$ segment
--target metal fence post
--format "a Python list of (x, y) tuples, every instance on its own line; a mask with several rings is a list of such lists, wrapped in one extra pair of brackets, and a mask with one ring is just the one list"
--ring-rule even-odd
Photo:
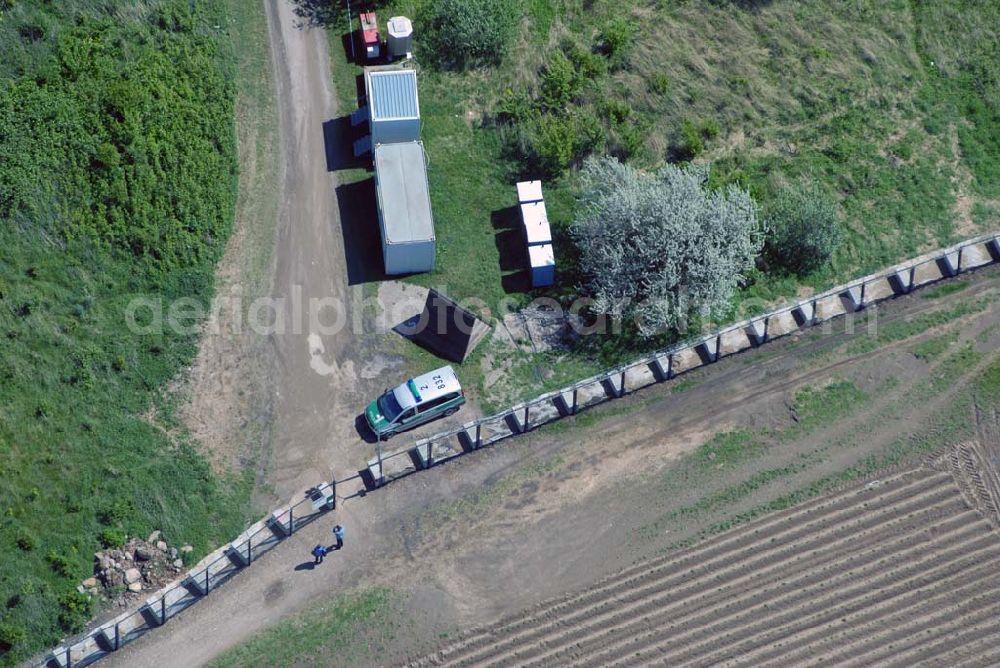
[(161, 625), (167, 621), (166, 606), (166, 595), (164, 594), (161, 598), (161, 609), (160, 613)]
[(530, 412), (531, 402), (525, 404), (524, 415), (524, 430), (527, 431), (531, 428), (529, 423), (530, 417)]
[(210, 563), (205, 570), (205, 590), (206, 596), (210, 591)]
[(289, 535), (294, 534), (294, 504), (289, 507)]
[(247, 547), (247, 565), (249, 566), (252, 562), (252, 535), (248, 536)]
[(114, 628), (115, 633), (114, 646), (115, 652), (120, 648), (120, 622), (116, 622)]

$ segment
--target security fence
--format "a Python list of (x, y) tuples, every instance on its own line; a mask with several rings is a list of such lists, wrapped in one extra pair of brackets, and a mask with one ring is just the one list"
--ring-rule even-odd
[(935, 251), (752, 318), (728, 326), (713, 333), (660, 350), (628, 364), (582, 380), (562, 389), (547, 393), (498, 413), (416, 441), (412, 447), (378, 456), (370, 460), (366, 471), (361, 472), (370, 487), (377, 487), (414, 472), (450, 460), (463, 454), (651, 385), (668, 380), (687, 371), (713, 363), (720, 359), (839, 316), (859, 311), (872, 304), (904, 294), (922, 286), (1000, 261), (1000, 235), (994, 233), (967, 240), (953, 246)]

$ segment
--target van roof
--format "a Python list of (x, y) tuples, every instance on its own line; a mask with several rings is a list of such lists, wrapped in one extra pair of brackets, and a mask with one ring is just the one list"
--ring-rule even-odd
[(404, 410), (449, 393), (463, 391), (453, 368), (449, 365), (421, 375), (409, 380), (393, 389), (393, 393), (397, 401)]

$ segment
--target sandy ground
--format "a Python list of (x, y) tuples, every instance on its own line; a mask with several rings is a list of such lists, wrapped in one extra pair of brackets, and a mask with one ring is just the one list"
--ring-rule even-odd
[[(606, 418), (585, 429), (542, 430), (407, 478), (366, 496), (346, 499), (330, 520), (306, 527), (207, 599), (105, 660), (111, 666), (197, 666), (292, 614), (356, 586), (384, 585), (405, 593), (407, 613), (420, 622), (391, 645), (389, 654), (369, 657), (370, 664), (400, 661), (435, 647), (438, 632), (477, 625), (587, 585), (630, 564), (659, 553), (678, 537), (669, 534), (639, 541), (637, 535), (679, 500), (665, 497), (657, 475), (719, 430), (737, 425), (776, 426), (789, 422), (789, 401), (797, 387), (843, 376), (862, 384), (880, 368), (898, 379), (892, 390), (878, 396), (861, 418), (816, 434), (799, 446), (805, 450), (868, 424), (905, 395), (908, 385), (935, 372), (933, 364), (917, 363), (902, 345), (872, 353), (824, 355), (845, 341), (865, 335), (855, 334), (817, 332), (774, 343), (691, 374), (696, 386), (678, 395), (668, 383), (598, 409)], [(341, 229), (335, 197), (336, 177), (326, 170), (322, 123), (339, 115), (330, 86), (326, 38), (321, 30), (301, 30), (287, 1), (265, 0), (271, 32), (281, 122), (282, 198), (273, 295), (287, 298), (286, 333), (269, 336), (276, 365), (274, 451), (268, 470), (275, 499), (287, 500), (320, 480), (354, 471), (371, 452), (355, 431), (355, 418), (363, 403), (392, 379), (394, 360), (379, 358), (377, 344), (349, 328), (329, 335), (305, 325), (295, 329), (295, 302), (334, 296), (347, 305), (348, 321), (362, 286), (348, 286), (346, 269), (352, 246)], [(911, 406), (863, 437), (869, 447), (917, 431), (928, 413), (928, 406)], [(348, 528), (346, 547), (316, 570), (295, 570), (316, 543), (327, 540), (334, 519)], [(882, 308), (883, 320), (941, 306), (943, 302), (911, 296)], [(960, 298), (994, 289), (993, 274), (985, 271)], [(842, 466), (868, 451), (861, 442), (830, 467)], [(997, 324), (996, 306), (975, 318), (980, 329)]]

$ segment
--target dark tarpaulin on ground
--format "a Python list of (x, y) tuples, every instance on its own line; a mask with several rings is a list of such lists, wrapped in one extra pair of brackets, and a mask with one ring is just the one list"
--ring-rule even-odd
[(452, 361), (461, 362), (469, 355), (488, 332), (490, 327), (469, 311), (434, 289), (430, 289), (422, 313), (415, 322), (409, 323), (407, 335), (410, 339), (439, 356)]

